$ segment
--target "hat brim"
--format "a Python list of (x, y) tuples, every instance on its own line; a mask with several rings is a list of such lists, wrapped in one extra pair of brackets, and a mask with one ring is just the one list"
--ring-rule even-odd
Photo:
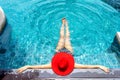
[[(63, 76), (70, 74), (73, 70), (74, 68), (74, 59), (72, 55), (68, 53), (64, 52), (58, 52), (60, 53), (56, 53), (52, 59), (52, 70), (57, 74)], [(65, 71), (61, 71), (58, 67), (58, 65), (59, 61), (63, 58), (67, 59), (68, 62), (68, 66), (66, 70)]]

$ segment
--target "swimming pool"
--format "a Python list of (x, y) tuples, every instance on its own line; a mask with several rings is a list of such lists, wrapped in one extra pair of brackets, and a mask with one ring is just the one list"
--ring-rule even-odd
[[(14, 0), (10, 0), (4, 1), (0, 0), (0, 5), (3, 9), (5, 12), (7, 19), (9, 25), (7, 27), (11, 28), (11, 33), (10, 38), (7, 38), (9, 42), (7, 45), (8, 45), (6, 53), (2, 54), (0, 54), (0, 68), (17, 68), (26, 65), (44, 64), (50, 62), (52, 57), (54, 54), (55, 48), (59, 39), (59, 33), (61, 25), (61, 18), (66, 17), (68, 21), (70, 29), (71, 35), (71, 40), (74, 51), (74, 56), (75, 60), (77, 63), (86, 64), (99, 64), (104, 65), (111, 68), (120, 68), (120, 64), (117, 57), (115, 52), (110, 52), (109, 49), (112, 43), (115, 36), (116, 32), (120, 30), (119, 25), (120, 27), (120, 13), (118, 12), (113, 8), (100, 0), (94, 1), (96, 0), (58, 0), (45, 0), (47, 1), (41, 0), (30, 0), (32, 1), (26, 0), (27, 1), (21, 0), (18, 1)], [(1, 45), (4, 46), (6, 45)]]

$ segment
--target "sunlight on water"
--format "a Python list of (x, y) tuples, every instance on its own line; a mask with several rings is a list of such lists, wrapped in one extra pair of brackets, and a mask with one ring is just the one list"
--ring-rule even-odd
[(17, 68), (24, 65), (29, 64), (29, 65), (50, 63), (51, 59), (55, 52), (55, 48), (59, 39), (59, 33), (61, 25), (61, 20), (64, 16), (68, 21), (69, 25), (71, 34), (71, 40), (74, 51), (75, 58), (76, 62), (84, 64), (101, 64), (110, 67), (114, 68), (115, 67), (120, 67), (120, 66), (115, 56), (115, 53), (110, 54), (107, 51), (113, 41), (115, 35), (117, 31), (120, 31), (120, 13), (118, 12), (113, 8), (100, 0), (47, 0), (25, 0), (27, 1), (22, 0), (16, 1), (18, 0), (10, 0), (4, 1), (0, 0), (0, 5), (3, 9), (4, 10), (7, 17), (8, 23), (12, 28), (11, 38), (10, 43), (11, 48), (10, 46), (9, 52), (1, 56), (0, 55), (1, 61), (6, 58), (6, 61), (4, 61), (5, 67), (4, 65), (0, 65), (1, 68)]

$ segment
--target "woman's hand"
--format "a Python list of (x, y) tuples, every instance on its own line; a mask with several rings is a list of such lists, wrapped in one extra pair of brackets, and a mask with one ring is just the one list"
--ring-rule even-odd
[(29, 66), (25, 66), (20, 68), (16, 71), (19, 73), (23, 72), (24, 71), (29, 68)]
[(107, 67), (99, 65), (101, 66), (98, 67), (107, 73), (111, 72), (110, 71)]

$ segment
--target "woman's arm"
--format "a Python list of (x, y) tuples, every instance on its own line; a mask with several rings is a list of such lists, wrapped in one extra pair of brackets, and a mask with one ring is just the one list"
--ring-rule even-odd
[(39, 65), (29, 66), (29, 65), (22, 67), (17, 70), (18, 73), (20, 73), (28, 69), (50, 69), (51, 68), (51, 64), (48, 64), (44, 65)]
[(73, 68), (80, 69), (95, 69), (99, 68), (108, 73), (109, 71), (109, 69), (107, 67), (99, 65), (86, 65), (76, 64), (75, 62), (75, 67)]

